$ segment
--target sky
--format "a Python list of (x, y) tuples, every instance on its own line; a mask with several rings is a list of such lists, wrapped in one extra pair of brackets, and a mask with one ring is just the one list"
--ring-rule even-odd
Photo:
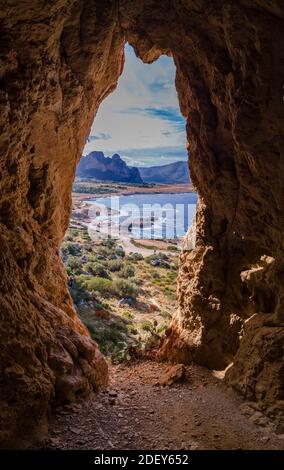
[(91, 130), (90, 135), (83, 152), (83, 156), (94, 150), (101, 150), (109, 157), (114, 153), (119, 153), (129, 166), (146, 166), (161, 165), (187, 159), (185, 131), (185, 122), (180, 112), (175, 86), (175, 66), (171, 57), (162, 56), (152, 64), (145, 64), (135, 56), (134, 50), (126, 44), (125, 53), (125, 64), (123, 73), (119, 80), (116, 90), (104, 100), (99, 109)]

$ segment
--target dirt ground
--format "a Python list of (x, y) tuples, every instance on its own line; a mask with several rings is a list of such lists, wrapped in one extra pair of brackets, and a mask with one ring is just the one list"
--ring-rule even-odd
[(44, 449), (54, 449), (131, 450), (160, 450), (247, 449), (284, 449), (284, 435), (275, 435), (273, 424), (256, 409), (243, 402), (242, 398), (226, 386), (214, 373), (198, 366), (190, 366), (186, 368), (186, 380), (182, 383), (176, 383), (171, 386), (161, 386), (159, 383), (168, 366), (154, 362), (144, 361), (128, 365), (110, 366), (110, 384), (108, 390), (97, 395), (87, 401), (58, 408), (51, 418), (49, 436), (44, 445)]

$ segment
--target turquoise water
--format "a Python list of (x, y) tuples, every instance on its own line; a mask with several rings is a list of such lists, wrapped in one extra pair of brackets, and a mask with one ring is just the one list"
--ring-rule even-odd
[[(135, 238), (146, 238), (150, 239), (159, 238), (179, 238), (183, 236), (191, 224), (196, 212), (197, 194), (192, 192), (190, 193), (169, 193), (155, 194), (151, 193), (99, 198), (86, 201), (89, 203), (94, 203), (98, 206), (105, 208), (111, 209), (111, 213), (112, 223), (126, 227), (130, 235)], [(103, 224), (111, 217), (104, 210), (104, 214), (96, 215), (96, 220), (100, 220)]]

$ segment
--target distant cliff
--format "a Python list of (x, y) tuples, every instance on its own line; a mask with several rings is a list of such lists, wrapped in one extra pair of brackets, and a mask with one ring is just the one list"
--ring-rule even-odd
[(140, 175), (138, 168), (128, 166), (121, 158), (118, 154), (115, 154), (111, 157), (105, 157), (103, 152), (94, 151), (85, 156), (82, 157), (77, 168), (76, 176), (88, 178), (92, 178), (99, 181), (108, 181), (130, 183), (135, 183), (137, 184), (144, 183)]
[(147, 168), (140, 167), (139, 171), (142, 178), (145, 183), (175, 184), (185, 183), (189, 183), (190, 179), (189, 178), (188, 162), (179, 161), (177, 162), (160, 166), (147, 167)]

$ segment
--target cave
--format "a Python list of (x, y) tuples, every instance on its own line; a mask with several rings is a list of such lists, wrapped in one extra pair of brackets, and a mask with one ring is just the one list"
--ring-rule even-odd
[(71, 205), (71, 189), (76, 167), (99, 104), (114, 88), (123, 69), (125, 41), (129, 42), (142, 62), (151, 63), (163, 54), (172, 56), (176, 67), (176, 85), (181, 111), (187, 122), (186, 128), (192, 181), (199, 194), (196, 247), (182, 254), (178, 284), (179, 308), (159, 352), (159, 359), (188, 364), (193, 361), (208, 368), (226, 371), (225, 380), (247, 399), (258, 402), (268, 415), (279, 421), (283, 420), (284, 380), (284, 299), (283, 214), (284, 202), (283, 120), (284, 7), (280, 1), (246, 0), (235, 2), (224, 0), (182, 0), (161, 2), (154, 0), (32, 0), (20, 1), (1, 2), (0, 30), (1, 158), (0, 228), (1, 264), (0, 289), (1, 321), (0, 436), (1, 448), (24, 448), (47, 432), (49, 411), (53, 406), (83, 398), (107, 385), (108, 373), (104, 358), (75, 313), (68, 290), (66, 274), (60, 258), (60, 245), (68, 225)]

